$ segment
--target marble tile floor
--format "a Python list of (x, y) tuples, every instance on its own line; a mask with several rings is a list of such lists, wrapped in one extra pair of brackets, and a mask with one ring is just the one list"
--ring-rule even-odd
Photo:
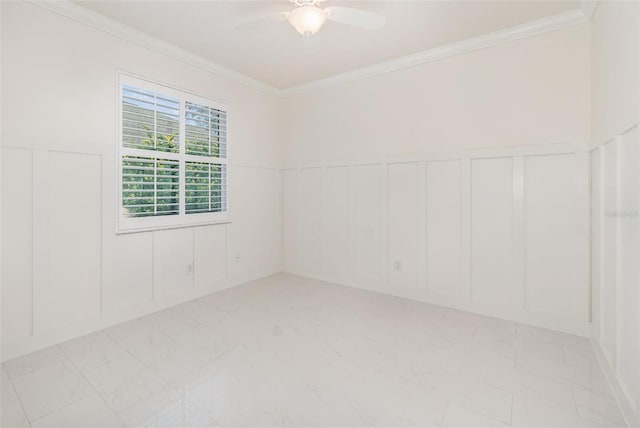
[(7, 362), (2, 365), (1, 427), (219, 427), (253, 426), (257, 427), (438, 426), (623, 427), (624, 421), (586, 339), (547, 330), (285, 274), (278, 274), (177, 306)]

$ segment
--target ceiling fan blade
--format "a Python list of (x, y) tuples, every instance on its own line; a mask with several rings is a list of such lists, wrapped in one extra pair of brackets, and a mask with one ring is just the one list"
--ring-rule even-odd
[(361, 28), (374, 30), (383, 28), (386, 22), (386, 18), (382, 15), (358, 9), (338, 6), (331, 6), (323, 10), (327, 13), (327, 18), (332, 21)]
[(286, 21), (289, 13), (288, 11), (284, 12), (279, 12), (266, 15), (245, 20), (236, 24), (234, 28), (238, 30), (252, 30), (273, 23), (283, 22)]

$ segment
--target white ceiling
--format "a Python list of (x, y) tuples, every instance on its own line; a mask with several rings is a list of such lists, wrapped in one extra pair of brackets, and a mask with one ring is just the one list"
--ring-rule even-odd
[(503, 0), (493, 1), (324, 1), (322, 7), (336, 5), (360, 8), (385, 15), (388, 22), (384, 29), (375, 31), (362, 30), (328, 21), (316, 36), (315, 53), (309, 54), (302, 37), (286, 22), (266, 22), (259, 25), (237, 27), (243, 22), (272, 13), (291, 9), (293, 5), (288, 0), (234, 1), (147, 0), (143, 1), (77, 0), (78, 4), (110, 18), (183, 48), (212, 61), (275, 87), (284, 89), (472, 37), (579, 8), (579, 0), (546, 1), (542, 0), (526, 1)]

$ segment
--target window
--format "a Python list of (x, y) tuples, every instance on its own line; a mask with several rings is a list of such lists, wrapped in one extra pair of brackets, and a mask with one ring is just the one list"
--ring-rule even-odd
[(227, 174), (227, 138), (228, 106), (172, 88), (121, 74), (119, 86), (119, 191), (118, 232), (151, 230), (228, 221)]

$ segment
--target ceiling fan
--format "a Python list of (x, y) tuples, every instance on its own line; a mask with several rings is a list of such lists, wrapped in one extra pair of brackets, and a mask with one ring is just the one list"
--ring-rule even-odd
[(386, 22), (386, 18), (379, 14), (355, 8), (336, 6), (332, 6), (324, 8), (319, 7), (324, 0), (289, 0), (296, 5), (294, 9), (252, 21), (256, 22), (275, 19), (282, 21), (287, 20), (301, 35), (310, 36), (318, 32), (327, 20), (360, 28), (373, 30), (383, 28)]

